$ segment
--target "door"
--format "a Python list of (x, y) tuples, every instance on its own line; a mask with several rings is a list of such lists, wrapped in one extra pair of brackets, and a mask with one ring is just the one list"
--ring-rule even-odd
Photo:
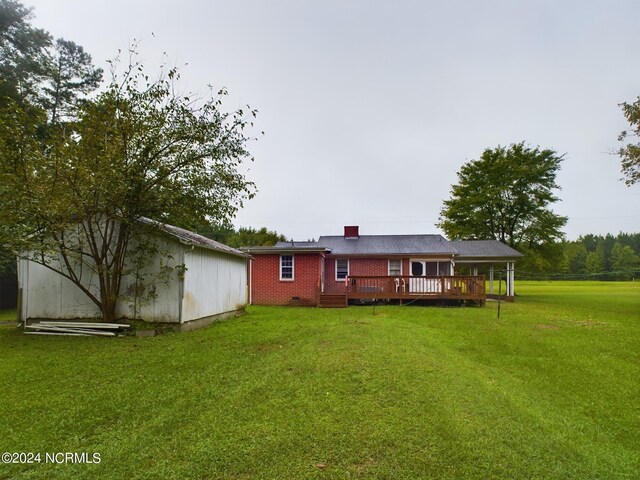
[(410, 273), (411, 277), (409, 281), (409, 289), (410, 293), (417, 293), (421, 294), (426, 293), (438, 293), (441, 289), (441, 285), (439, 277), (437, 275), (437, 262), (429, 262), (421, 260), (412, 260), (410, 263)]
[(410, 261), (410, 273), (411, 277), (409, 283), (409, 293), (421, 293), (426, 292), (426, 284), (427, 280), (425, 276), (426, 274), (426, 262), (422, 261)]

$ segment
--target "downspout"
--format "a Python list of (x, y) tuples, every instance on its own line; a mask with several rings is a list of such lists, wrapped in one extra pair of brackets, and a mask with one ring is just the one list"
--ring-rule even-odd
[(20, 324), (21, 321), (24, 330), (26, 330), (27, 308), (27, 302), (28, 298), (26, 285), (28, 285), (28, 261), (17, 257), (16, 260), (16, 267), (18, 282), (17, 315), (17, 319)]
[(30, 261), (23, 259), (22, 263), (24, 264), (25, 271), (23, 283), (23, 297), (22, 297), (24, 313), (23, 324), (26, 331), (26, 328), (29, 316), (29, 306), (30, 274)]
[(248, 258), (248, 291), (249, 289), (248, 296), (248, 301), (249, 305), (252, 305), (252, 269), (253, 257)]

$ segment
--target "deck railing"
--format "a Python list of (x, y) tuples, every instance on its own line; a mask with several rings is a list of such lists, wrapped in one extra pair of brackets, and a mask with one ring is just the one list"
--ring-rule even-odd
[(427, 276), (423, 277), (401, 276), (351, 276), (346, 279), (346, 292), (349, 298), (412, 298), (417, 296), (441, 298), (459, 297), (470, 298), (484, 298), (486, 294), (485, 289), (485, 276), (471, 276), (455, 275), (453, 276)]

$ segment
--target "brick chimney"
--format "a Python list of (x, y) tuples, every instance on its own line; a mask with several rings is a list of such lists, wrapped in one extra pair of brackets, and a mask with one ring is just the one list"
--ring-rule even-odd
[(359, 226), (344, 226), (344, 238), (347, 239), (358, 239), (359, 237)]

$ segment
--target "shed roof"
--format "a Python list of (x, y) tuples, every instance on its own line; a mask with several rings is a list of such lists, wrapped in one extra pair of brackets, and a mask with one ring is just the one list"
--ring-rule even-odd
[(199, 247), (224, 253), (231, 255), (243, 257), (248, 257), (249, 255), (241, 251), (191, 231), (144, 217), (141, 217), (138, 221), (142, 224), (152, 227), (178, 240), (184, 244)]

